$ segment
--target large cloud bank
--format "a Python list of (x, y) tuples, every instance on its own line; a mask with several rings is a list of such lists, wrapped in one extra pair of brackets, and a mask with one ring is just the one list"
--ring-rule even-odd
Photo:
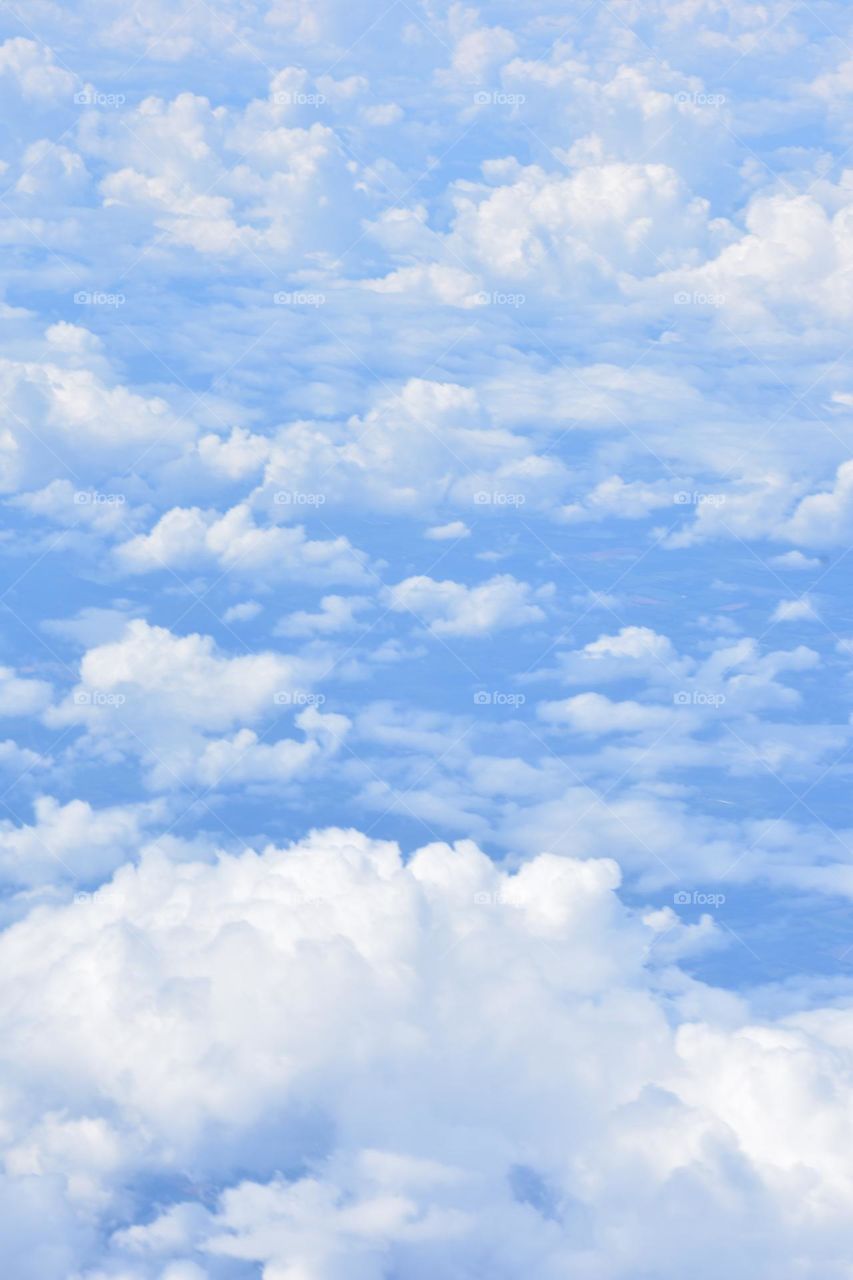
[(839, 1007), (773, 1018), (755, 1017), (744, 1001), (688, 980), (674, 962), (711, 923), (685, 928), (669, 910), (634, 916), (618, 901), (615, 863), (540, 856), (504, 873), (471, 842), (426, 845), (405, 862), (394, 844), (333, 828), (291, 847), (181, 863), (153, 847), (90, 897), (35, 911), (0, 940), (0, 1008), (3, 1020), (4, 1237), (10, 1273), (22, 1279), (251, 1277), (269, 1280), (452, 1276), (626, 1277), (847, 1275), (853, 1159), (847, 1102), (853, 1066), (849, 1016)]

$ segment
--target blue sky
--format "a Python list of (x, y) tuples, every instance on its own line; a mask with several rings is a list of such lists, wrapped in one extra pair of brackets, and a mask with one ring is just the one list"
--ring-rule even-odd
[(226, 0), (128, 5), (6, 5), (0, 35), (0, 222), (3, 231), (0, 656), (0, 1182), (0, 1234), (16, 1280), (418, 1280), (424, 1276), (615, 1280), (736, 1277), (848, 1278), (853, 965), (850, 851), (853, 463), (850, 322), (853, 311), (853, 31), (847, 5), (703, 0), (482, 5)]

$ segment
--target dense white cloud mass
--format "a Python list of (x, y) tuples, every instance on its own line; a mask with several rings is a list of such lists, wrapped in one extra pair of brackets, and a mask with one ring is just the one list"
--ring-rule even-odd
[(356, 3), (342, 0), (32, 0), (0, 18), (0, 335), (0, 1255), (9, 1280), (474, 1280), (851, 1280), (853, 1053), (853, 833), (847, 805), (853, 748), (851, 317), (853, 313), (853, 13), (847, 5), (707, 0)]
[[(670, 908), (640, 917), (618, 904), (616, 864), (541, 856), (507, 875), (470, 842), (428, 845), (404, 864), (396, 845), (332, 829), (291, 848), (178, 865), (154, 849), (93, 895), (63, 907), (43, 907), (7, 931), (0, 943), (0, 1007), (10, 1035), (4, 1042), (7, 1193), (13, 1204), (36, 1193), (65, 1199), (79, 1226), (60, 1251), (27, 1253), (28, 1222), (17, 1224), (16, 1276), (312, 1276), (521, 1274), (607, 1276), (751, 1274), (763, 1267), (806, 1276), (843, 1276), (849, 1247), (850, 1139), (836, 1101), (850, 1086), (853, 1059), (843, 1005), (817, 1013), (771, 1017), (677, 974), (663, 944), (707, 945), (715, 926), (683, 926)], [(169, 1196), (140, 1216), (138, 1187), (158, 1177)], [(231, 1182), (234, 1167), (255, 1171)]]

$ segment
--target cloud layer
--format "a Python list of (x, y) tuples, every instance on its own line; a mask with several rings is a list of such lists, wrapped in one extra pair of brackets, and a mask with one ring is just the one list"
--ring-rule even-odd
[(0, 1247), (14, 1280), (522, 1280), (681, 1280), (682, 1276), (849, 1280), (852, 830), (848, 812), (853, 634), (847, 587), (853, 517), (850, 371), (853, 39), (849, 6), (700, 0), (594, 5), (308, 0), (38, 3), (0, 22), (2, 296), (0, 300), (0, 557)]

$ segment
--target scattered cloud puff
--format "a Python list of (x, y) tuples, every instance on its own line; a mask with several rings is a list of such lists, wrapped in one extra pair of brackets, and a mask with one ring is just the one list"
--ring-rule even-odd
[(491, 634), (496, 630), (518, 627), (545, 619), (545, 611), (535, 600), (547, 600), (553, 593), (552, 583), (534, 590), (529, 584), (517, 581), (510, 575), (498, 575), (484, 583), (471, 587), (452, 581), (437, 581), (424, 574), (404, 580), (386, 591), (388, 606), (396, 612), (409, 612), (438, 635), (466, 637)]
[(822, 562), (819, 558), (807, 556), (799, 550), (792, 550), (771, 558), (770, 563), (775, 567), (792, 570), (820, 570)]
[(457, 520), (443, 525), (433, 526), (426, 531), (425, 537), (433, 541), (444, 541), (453, 540), (470, 536), (470, 529), (463, 521)]
[(276, 629), (278, 634), (295, 637), (302, 636), (327, 635), (350, 629), (358, 625), (356, 615), (371, 605), (369, 597), (329, 595), (321, 598), (319, 611), (313, 614), (305, 611), (298, 611), (280, 621)]
[(808, 596), (804, 596), (797, 599), (786, 600), (780, 601), (771, 616), (771, 621), (776, 622), (807, 621), (816, 621), (818, 616), (814, 601)]
[(613, 732), (637, 733), (651, 731), (661, 731), (671, 724), (673, 712), (667, 709), (643, 705), (633, 701), (615, 702), (604, 696), (596, 693), (585, 693), (568, 699), (540, 704), (538, 714), (549, 723), (564, 724), (577, 732), (597, 734)]
[(262, 605), (254, 601), (244, 601), (228, 607), (223, 614), (223, 623), (239, 623), (251, 621), (262, 612)]

